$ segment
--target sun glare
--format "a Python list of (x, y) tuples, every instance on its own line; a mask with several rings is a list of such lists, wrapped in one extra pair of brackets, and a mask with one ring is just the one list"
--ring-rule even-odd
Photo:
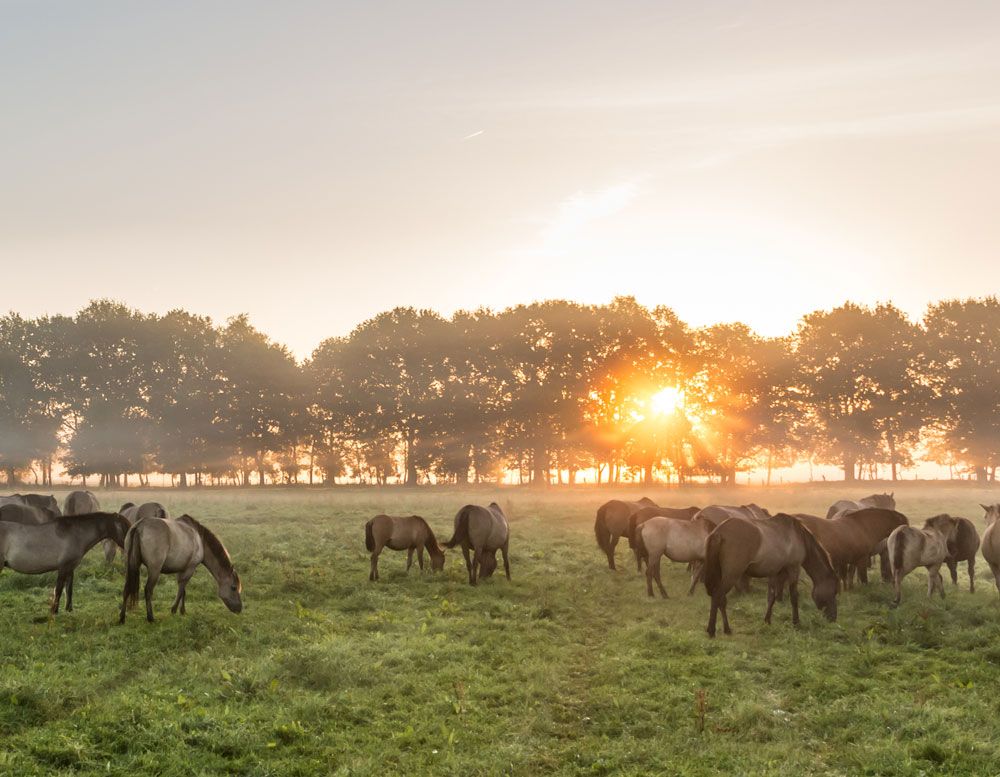
[(676, 387), (665, 387), (650, 397), (650, 408), (655, 415), (669, 415), (674, 413), (681, 404), (682, 398), (682, 392)]

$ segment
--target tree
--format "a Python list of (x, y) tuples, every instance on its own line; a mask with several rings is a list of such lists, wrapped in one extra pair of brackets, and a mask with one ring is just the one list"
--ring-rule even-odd
[(931, 305), (925, 315), (927, 368), (927, 376), (933, 394), (934, 426), (943, 438), (943, 443), (957, 459), (972, 468), (978, 481), (994, 480), (996, 467), (1000, 460), (1000, 303), (995, 296), (981, 299), (952, 300)]
[(794, 352), (800, 368), (797, 389), (803, 411), (820, 432), (824, 441), (821, 454), (841, 460), (846, 480), (855, 480), (858, 462), (890, 461), (893, 480), (898, 476), (897, 465), (906, 460), (908, 447), (916, 443), (927, 412), (928, 393), (922, 381), (921, 331), (891, 304), (881, 304), (872, 309), (849, 303), (828, 312), (816, 312), (804, 317), (795, 339)]

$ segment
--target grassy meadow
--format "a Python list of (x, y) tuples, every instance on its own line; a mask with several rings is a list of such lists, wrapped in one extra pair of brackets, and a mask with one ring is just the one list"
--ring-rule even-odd
[[(491, 774), (1000, 774), (1000, 598), (980, 557), (977, 593), (969, 595), (964, 568), (958, 590), (947, 582), (947, 599), (928, 601), (922, 571), (906, 580), (902, 607), (889, 610), (890, 588), (880, 583), (841, 594), (838, 623), (826, 623), (805, 594), (802, 627), (792, 628), (788, 603), (776, 605), (774, 625), (763, 625), (764, 583), (730, 601), (733, 636), (709, 640), (704, 633), (709, 601), (702, 590), (687, 598), (685, 570), (668, 562), (663, 578), (672, 599), (649, 599), (623, 544), (619, 546), (619, 572), (609, 571), (593, 537), (594, 509), (614, 493), (583, 488), (564, 490), (330, 489), (99, 493), (105, 506), (154, 498), (203, 520), (225, 541), (244, 580), (245, 611), (237, 617), (224, 608), (204, 567), (189, 585), (187, 617), (169, 615), (176, 583), (165, 577), (156, 592), (157, 623), (147, 624), (140, 609), (122, 627), (115, 622), (122, 583), (121, 558), (109, 569), (95, 549), (76, 574), (76, 611), (48, 618), (46, 606), (53, 576), (0, 575), (0, 774), (312, 775)], [(421, 513), (444, 540), (460, 504), (496, 498), (510, 513), (513, 582), (499, 575), (470, 589), (459, 552), (451, 552), (443, 575), (404, 573), (405, 553), (384, 552), (379, 583), (369, 583), (362, 525), (375, 512)], [(775, 510), (822, 512), (835, 498), (863, 496), (873, 488), (824, 485), (771, 488), (654, 490), (649, 494), (665, 505), (756, 502)], [(898, 507), (914, 521), (945, 510), (981, 521), (979, 502), (996, 501), (997, 492), (966, 485), (897, 485)]]

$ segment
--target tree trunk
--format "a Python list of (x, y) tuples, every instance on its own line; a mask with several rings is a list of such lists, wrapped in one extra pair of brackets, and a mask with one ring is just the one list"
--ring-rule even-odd
[(766, 485), (769, 486), (771, 485), (772, 472), (773, 466), (773, 448), (769, 448), (768, 451), (767, 462), (766, 481)]
[(647, 462), (644, 466), (643, 477), (643, 481), (644, 485), (648, 486), (652, 485), (653, 481), (653, 462)]
[(848, 482), (852, 482), (856, 480), (855, 468), (857, 463), (855, 455), (850, 453), (843, 453), (843, 460), (844, 480)]
[(987, 468), (984, 466), (978, 466), (978, 464), (975, 468), (976, 481), (981, 484), (985, 484), (988, 482), (987, 477)]
[(534, 448), (532, 460), (532, 483), (535, 487), (542, 488), (546, 486), (547, 453), (542, 445), (538, 445)]

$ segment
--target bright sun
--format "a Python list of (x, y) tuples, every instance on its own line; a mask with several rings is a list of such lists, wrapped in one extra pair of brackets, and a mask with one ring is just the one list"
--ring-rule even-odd
[(650, 407), (655, 415), (669, 415), (674, 413), (681, 404), (682, 398), (682, 393), (677, 387), (665, 387), (650, 397)]

